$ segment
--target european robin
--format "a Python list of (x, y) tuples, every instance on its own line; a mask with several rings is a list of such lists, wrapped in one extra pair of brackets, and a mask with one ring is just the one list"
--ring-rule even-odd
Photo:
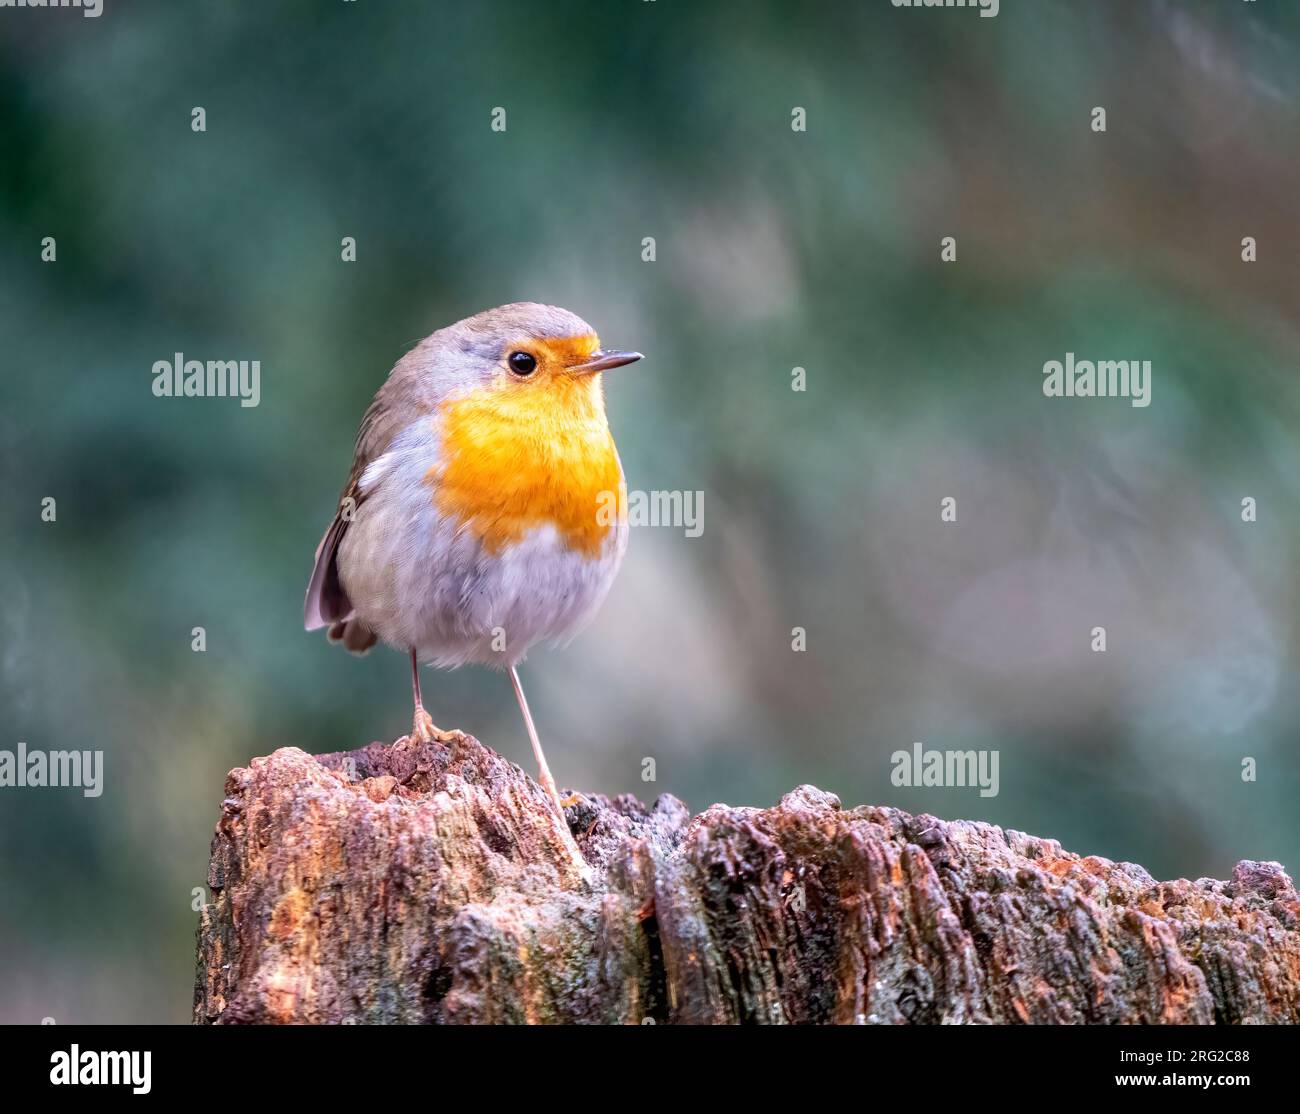
[(305, 629), (328, 627), (329, 638), (360, 654), (380, 640), (410, 656), (414, 706), (413, 736), (426, 741), (460, 736), (437, 728), (421, 703), (419, 664), (451, 668), (474, 663), (508, 671), (539, 768), (541, 783), (563, 817), (563, 808), (521, 686), (518, 666), (537, 643), (568, 641), (593, 616), (610, 588), (628, 543), (625, 500), (615, 498), (625, 479), (604, 409), (602, 373), (641, 359), (641, 353), (603, 349), (593, 328), (568, 310), (532, 303), (516, 303), (489, 310), (432, 333), (397, 362), (362, 418), (350, 473), (335, 516), (318, 547), (305, 602)]

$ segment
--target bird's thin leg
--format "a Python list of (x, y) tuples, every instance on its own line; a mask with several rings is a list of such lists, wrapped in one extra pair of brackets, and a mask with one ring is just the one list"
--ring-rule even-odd
[(411, 738), (426, 743), (437, 741), (444, 742), (463, 737), (460, 731), (444, 731), (436, 726), (422, 704), (417, 652), (413, 647), (410, 651), (414, 708), (413, 728)]
[(553, 801), (559, 814), (563, 819), (564, 803), (561, 799), (547, 763), (533, 719), (531, 715), (516, 667), (510, 666), (509, 672), (525, 725), (540, 773), (539, 780), (541, 785)]
[(547, 764), (516, 668), (512, 666), (508, 669), (539, 769), (541, 784), (556, 807), (562, 837), (575, 866), (582, 878), (589, 882), (594, 878), (594, 872), (584, 859), (581, 851), (574, 839), (564, 815), (564, 803), (560, 798), (553, 778)]

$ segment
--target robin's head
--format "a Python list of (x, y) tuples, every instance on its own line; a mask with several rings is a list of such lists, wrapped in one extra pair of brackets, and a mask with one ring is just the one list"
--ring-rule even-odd
[(603, 406), (602, 372), (642, 359), (640, 353), (604, 350), (592, 327), (563, 308), (518, 302), (481, 313), (435, 333), (407, 356), (418, 370), (422, 406), (434, 411), (440, 449), (426, 476), (439, 509), (478, 535), (492, 552), (543, 525), (554, 528), (567, 546), (590, 555), (601, 553), (613, 526), (598, 515), (602, 497), (619, 490), (623, 475)]
[(469, 317), (432, 335), (413, 353), (430, 372), (441, 402), (483, 392), (509, 397), (513, 405), (535, 405), (543, 409), (588, 398), (600, 399), (601, 372), (640, 360), (641, 353), (602, 349), (596, 331), (577, 315), (558, 307), (526, 302), (505, 305)]

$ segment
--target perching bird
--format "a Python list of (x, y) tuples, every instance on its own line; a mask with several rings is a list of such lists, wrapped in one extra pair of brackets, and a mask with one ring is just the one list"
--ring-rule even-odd
[(419, 663), (453, 668), (470, 662), (508, 671), (547, 793), (564, 815), (520, 682), (517, 667), (534, 644), (571, 638), (594, 614), (607, 594), (625, 552), (627, 537), (623, 471), (604, 411), (602, 372), (642, 359), (641, 353), (603, 350), (593, 328), (567, 310), (533, 303), (517, 303), (491, 309), (433, 333), (398, 361), (363, 417), (338, 512), (319, 545), (305, 603), (306, 630), (329, 626), (329, 637), (360, 653), (379, 640), (410, 655), (414, 701), (413, 736), (428, 741), (456, 736), (437, 728), (421, 703)]

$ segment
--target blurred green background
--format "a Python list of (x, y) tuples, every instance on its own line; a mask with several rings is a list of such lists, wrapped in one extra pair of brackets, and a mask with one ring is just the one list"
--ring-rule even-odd
[[(0, 10), (0, 460), (3, 464), (2, 748), (103, 748), (106, 790), (0, 789), (0, 1021), (187, 1021), (196, 913), (226, 771), (283, 745), (325, 752), (395, 737), (409, 726), (407, 666), (387, 648), (358, 660), (301, 629), (302, 590), (348, 467), (356, 422), (395, 359), (426, 332), (489, 306), (526, 298), (570, 307), (646, 362), (606, 377), (610, 415), (632, 488), (703, 490), (704, 534), (635, 529), (622, 575), (597, 622), (566, 651), (534, 653), (523, 673), (559, 782), (589, 790), (764, 806), (803, 781), (861, 802), (1002, 823), (1168, 876), (1228, 876), (1239, 857), (1300, 864), (1297, 644), (1300, 357), (1300, 4), (1003, 0), (999, 17), (855, 2), (186, 2), (107, 0), (100, 20), (71, 11)], [(533, 769), (507, 681), (470, 668), (424, 678), (433, 715)], [(1065, 355), (1153, 361), (1152, 404), (1043, 398), (1041, 365)], [(912, 745), (1000, 750), (1001, 794), (891, 786), (889, 754)], [(152, 364), (179, 351), (194, 359), (260, 359), (262, 403), (152, 397)], [(940, 524), (942, 497), (958, 499), (958, 525)], [(941, 237), (957, 237), (958, 262), (940, 263)], [(1089, 651), (1095, 625), (1108, 628), (1108, 653)], [(1259, 262), (1240, 261), (1245, 235), (1258, 238)], [(1241, 522), (1242, 497), (1258, 500), (1259, 522)], [(340, 262), (342, 237), (357, 238), (358, 261)], [(192, 107), (207, 109), (207, 134), (190, 131)], [(57, 238), (58, 263), (40, 261), (44, 236)], [(1104, 136), (1089, 128), (1096, 105), (1109, 112)], [(1258, 760), (1258, 781), (1241, 781), (1242, 757)], [(791, 652), (793, 627), (807, 628), (807, 652)], [(793, 367), (807, 368), (807, 392), (790, 390)]]

